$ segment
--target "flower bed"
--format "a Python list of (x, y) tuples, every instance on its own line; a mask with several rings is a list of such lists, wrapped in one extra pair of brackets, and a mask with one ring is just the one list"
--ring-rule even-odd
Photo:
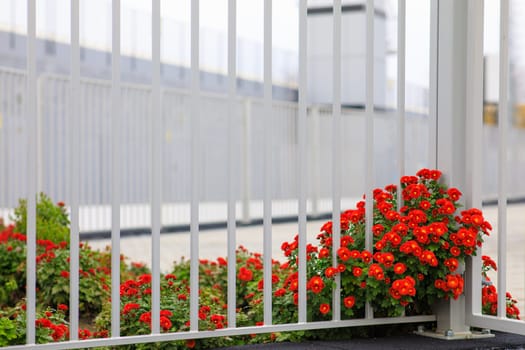
[[(458, 210), (461, 192), (439, 183), (440, 171), (423, 169), (416, 176), (402, 177), (401, 182), (402, 205), (398, 204), (397, 187), (392, 185), (374, 191), (373, 236), (371, 250), (365, 249), (365, 203), (360, 201), (356, 208), (342, 212), (340, 219), (340, 240), (335, 245), (332, 221), (323, 225), (318, 236), (319, 245), (307, 244), (307, 292), (309, 321), (327, 320), (332, 318), (332, 294), (336, 275), (341, 277), (342, 319), (363, 317), (366, 302), (372, 305), (376, 316), (391, 316), (428, 314), (436, 300), (457, 298), (463, 293), (464, 283), (461, 272), (462, 264), (468, 256), (475, 255), (491, 228), (479, 209)], [(45, 230), (47, 239), (39, 238), (37, 244), (37, 343), (69, 339), (68, 317), (69, 285), (69, 243), (65, 240), (56, 242), (51, 239), (67, 232), (61, 227), (58, 231)], [(0, 284), (6, 286), (0, 290), (0, 345), (22, 344), (25, 340), (25, 236), (23, 224), (4, 228), (0, 235)], [(109, 337), (111, 307), (110, 298), (110, 251), (93, 251), (87, 244), (80, 244), (80, 311), (83, 316), (79, 339)], [(151, 330), (151, 274), (147, 268), (137, 263), (129, 264), (121, 257), (121, 336), (149, 334)], [(199, 330), (221, 329), (227, 326), (227, 259), (220, 257), (213, 261), (201, 260), (199, 266)], [(237, 251), (237, 326), (263, 325), (263, 260), (261, 255), (240, 247)], [(189, 331), (189, 288), (190, 262), (183, 260), (174, 264), (173, 270), (161, 277), (160, 323), (162, 332)], [(273, 323), (292, 323), (298, 320), (298, 236), (290, 242), (284, 242), (281, 247), (288, 260), (283, 263), (272, 261)], [(163, 345), (170, 348), (208, 348), (254, 342), (301, 340), (313, 333), (295, 332), (171, 342)], [(497, 269), (490, 257), (483, 257), (483, 275), (486, 282), (482, 289), (483, 313), (495, 314), (497, 309), (497, 291), (489, 282), (489, 271)], [(36, 223), (51, 228), (51, 221), (67, 228), (68, 222), (62, 203), (44, 212), (51, 214)], [(519, 319), (519, 311), (513, 298), (507, 294), (507, 316)], [(42, 196), (38, 208), (50, 208), (49, 198)], [(19, 218), (25, 218), (23, 207), (16, 212)], [(57, 214), (62, 220), (52, 221)], [(337, 258), (334, 264), (334, 249)]]

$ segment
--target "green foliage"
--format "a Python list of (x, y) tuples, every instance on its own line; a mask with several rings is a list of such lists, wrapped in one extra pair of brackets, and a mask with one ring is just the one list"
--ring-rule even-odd
[(0, 345), (1, 347), (9, 345), (17, 338), (17, 334), (16, 325), (14, 321), (6, 317), (1, 317), (0, 320)]
[[(79, 306), (81, 313), (85, 316), (94, 316), (100, 312), (105, 299), (109, 298), (109, 292), (110, 270), (106, 267), (110, 265), (110, 254), (106, 252), (93, 251), (88, 245), (82, 243), (79, 253), (80, 264), (79, 277)], [(69, 250), (63, 243), (61, 248), (57, 246), (41, 254), (37, 268), (37, 283), (39, 290), (36, 297), (40, 305), (50, 305), (67, 304), (69, 301), (70, 286), (69, 259)]]
[[(37, 215), (36, 219), (37, 235), (37, 239), (49, 240), (55, 243), (64, 241), (69, 242), (69, 226), (70, 222), (64, 204), (61, 202), (54, 204), (46, 194), (40, 193), (37, 203)], [(14, 214), (11, 218), (15, 223), (15, 231), (20, 233), (27, 234), (27, 200), (23, 199), (19, 199), (19, 206), (15, 209)]]
[[(20, 345), (25, 344), (26, 336), (26, 318), (25, 301), (21, 300), (16, 306), (0, 310), (0, 346), (15, 345)], [(47, 307), (37, 311), (35, 328), (36, 332), (36, 343), (39, 344), (65, 340), (69, 337), (69, 329), (65, 317), (65, 312)]]
[(12, 225), (0, 232), (0, 287), (0, 306), (8, 305), (13, 306), (25, 295), (24, 289), (26, 276), (25, 271), (25, 253), (26, 249), (25, 242), (25, 236), (14, 232)]

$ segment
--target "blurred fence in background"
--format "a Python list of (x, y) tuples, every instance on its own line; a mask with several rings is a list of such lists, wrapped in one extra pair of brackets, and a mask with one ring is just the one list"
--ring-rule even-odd
[[(82, 79), (80, 84), (81, 122), (80, 129), (80, 231), (109, 230), (111, 193), (111, 82), (102, 80)], [(151, 88), (144, 85), (122, 84), (123, 140), (121, 195), (122, 229), (147, 227), (151, 225), (149, 201), (150, 189), (150, 118)], [(162, 156), (162, 226), (187, 225), (190, 221), (190, 189), (187, 185), (190, 178), (190, 93), (184, 90), (168, 88), (161, 90), (163, 139)], [(67, 202), (68, 118), (70, 91), (68, 76), (42, 74), (38, 80), (38, 188), (54, 200)], [(28, 180), (27, 165), (23, 160), (27, 151), (25, 141), (27, 129), (24, 98), (25, 72), (0, 68), (0, 214), (6, 220), (20, 198), (26, 197), (25, 186)], [(262, 218), (263, 182), (264, 112), (262, 99), (239, 97), (235, 104), (235, 120), (233, 133), (238, 144), (232, 155), (239, 181), (235, 189), (238, 221), (248, 222)], [(225, 222), (227, 207), (227, 140), (217, 135), (226, 135), (228, 126), (228, 99), (226, 95), (202, 92), (201, 97), (201, 177), (201, 222)], [(298, 112), (297, 103), (274, 101), (272, 119), (275, 132), (273, 146), (273, 214), (275, 218), (297, 216), (297, 124)], [(313, 216), (331, 212), (332, 167), (331, 130), (331, 106), (309, 106), (307, 119), (308, 135), (308, 172), (307, 176), (308, 214)], [(341, 159), (343, 208), (352, 205), (362, 194), (366, 179), (358, 175), (365, 162), (365, 115), (363, 110), (343, 108), (341, 121), (343, 131)], [(396, 174), (386, 169), (394, 169), (398, 161), (394, 140), (397, 136), (396, 111), (379, 111), (375, 112), (375, 185), (380, 186), (396, 182)], [(426, 165), (428, 154), (427, 141), (429, 133), (428, 116), (423, 114), (406, 113), (406, 168), (413, 172)], [(525, 196), (525, 151), (525, 129), (513, 128), (509, 130), (509, 160), (513, 165), (509, 184), (514, 196)], [(497, 190), (496, 168), (498, 136), (496, 126), (485, 125), (483, 136), (483, 152), (484, 156), (483, 191), (485, 199), (495, 198)]]

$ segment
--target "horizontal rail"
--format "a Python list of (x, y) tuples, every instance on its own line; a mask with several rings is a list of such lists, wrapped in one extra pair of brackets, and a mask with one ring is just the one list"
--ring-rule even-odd
[[(377, 325), (414, 323), (432, 322), (436, 321), (436, 317), (432, 315), (418, 316), (365, 319), (331, 321), (300, 323), (265, 326), (259, 326), (245, 327), (233, 329), (226, 328), (212, 331), (193, 331), (173, 333), (157, 334), (101, 339), (85, 340), (81, 341), (45, 344), (41, 344), (32, 346), (33, 349), (51, 349), (55, 350), (66, 349), (91, 348), (101, 346), (107, 346), (171, 341), (178, 340), (200, 339), (218, 337), (279, 332), (350, 327)], [(11, 346), (2, 349), (9, 350), (24, 349), (24, 346)]]

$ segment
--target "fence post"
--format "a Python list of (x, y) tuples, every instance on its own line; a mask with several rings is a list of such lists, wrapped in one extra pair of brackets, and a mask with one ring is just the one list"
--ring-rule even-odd
[(320, 137), (321, 133), (320, 128), (320, 122), (319, 107), (313, 106), (310, 113), (312, 119), (311, 126), (311, 154), (312, 178), (311, 207), (311, 215), (315, 217), (319, 215), (320, 210), (319, 206), (320, 194), (321, 168), (319, 163), (320, 159), (320, 152), (321, 144)]
[(250, 155), (251, 147), (251, 125), (252, 103), (250, 99), (245, 99), (243, 105), (242, 143), (242, 187), (241, 191), (242, 207), (241, 223), (248, 223), (251, 221), (250, 206), (251, 193), (250, 189), (251, 185), (250, 178), (251, 180), (251, 159)]
[[(43, 137), (44, 133), (43, 130), (44, 120), (43, 122), (44, 114), (44, 83), (45, 77), (40, 75), (37, 79), (37, 126), (36, 124), (37, 132), (37, 174), (37, 191), (39, 192), (44, 191), (44, 157), (43, 159), (44, 141)], [(48, 194), (52, 196), (54, 194)]]
[[(437, 6), (432, 7), (432, 14), (437, 32), (436, 55), (433, 59), (436, 64), (435, 75), (435, 90), (430, 92), (435, 94), (436, 131), (435, 166), (443, 172), (443, 181), (449, 185), (460, 188), (464, 188), (466, 184), (466, 99), (467, 69), (467, 22), (468, 14), (466, 1), (442, 0), (437, 0)], [(457, 300), (444, 301), (436, 308), (437, 324), (436, 332), (448, 338), (460, 338), (470, 336), (470, 329), (466, 323), (465, 310), (465, 296), (461, 295)]]

